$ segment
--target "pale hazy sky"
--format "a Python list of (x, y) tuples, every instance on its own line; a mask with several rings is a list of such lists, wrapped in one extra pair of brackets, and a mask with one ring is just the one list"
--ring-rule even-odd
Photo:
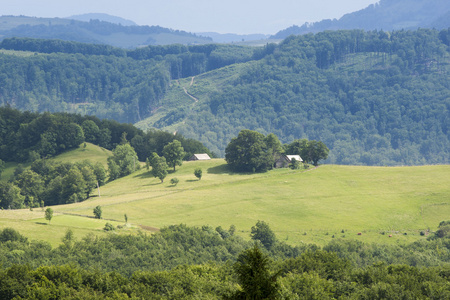
[(0, 15), (22, 15), (40, 17), (67, 17), (73, 15), (87, 13), (105, 13), (131, 20), (140, 25), (158, 25), (164, 27), (192, 32), (201, 32), (212, 31), (222, 33), (238, 33), (243, 34), (256, 33), (273, 34), (292, 25), (301, 25), (306, 22), (318, 21), (325, 19), (339, 18), (344, 14), (362, 9), (371, 4), (378, 2), (378, 0), (259, 0), (142, 0), (0, 0)]

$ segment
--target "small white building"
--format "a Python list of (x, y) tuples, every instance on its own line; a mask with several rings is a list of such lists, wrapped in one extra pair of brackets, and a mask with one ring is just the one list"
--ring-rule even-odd
[(205, 160), (209, 160), (211, 159), (208, 154), (204, 153), (202, 154), (195, 154), (190, 157), (189, 161)]
[(279, 159), (275, 162), (275, 168), (284, 168), (289, 166), (289, 165), (292, 161), (294, 159), (299, 162), (303, 162), (302, 157), (301, 159), (300, 155), (281, 155)]

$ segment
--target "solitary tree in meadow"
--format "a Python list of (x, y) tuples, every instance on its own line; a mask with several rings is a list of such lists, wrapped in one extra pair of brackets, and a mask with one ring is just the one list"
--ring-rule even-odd
[(53, 212), (52, 208), (47, 208), (45, 212), (45, 219), (49, 221), (49, 223), (50, 223), (53, 216)]

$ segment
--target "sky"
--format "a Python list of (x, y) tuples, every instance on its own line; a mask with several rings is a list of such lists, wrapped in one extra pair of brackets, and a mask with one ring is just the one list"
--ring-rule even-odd
[(345, 14), (362, 9), (371, 4), (378, 2), (378, 0), (75, 0), (0, 0), (0, 15), (21, 15), (39, 17), (65, 17), (87, 13), (105, 13), (131, 20), (140, 25), (158, 25), (163, 27), (191, 32), (210, 32), (248, 34), (254, 33), (273, 34), (292, 25), (302, 25), (306, 22), (312, 22), (327, 19), (339, 18)]

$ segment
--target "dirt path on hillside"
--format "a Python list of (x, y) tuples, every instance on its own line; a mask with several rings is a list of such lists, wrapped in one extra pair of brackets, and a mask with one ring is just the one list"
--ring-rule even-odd
[[(182, 87), (186, 95), (188, 96), (196, 102), (198, 102), (198, 99), (189, 93), (185, 87), (183, 85)], [(195, 76), (193, 76), (190, 83), (189, 87), (191, 87), (193, 85)]]

